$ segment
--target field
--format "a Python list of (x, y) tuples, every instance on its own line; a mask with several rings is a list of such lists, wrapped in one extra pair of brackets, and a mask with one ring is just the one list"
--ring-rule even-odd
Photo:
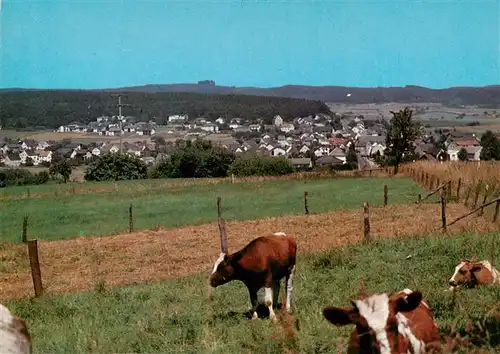
[[(309, 207), (311, 212), (323, 212), (334, 209), (361, 208), (365, 200), (379, 206), (383, 201), (383, 187), (386, 183), (390, 191), (391, 204), (412, 202), (421, 191), (410, 179), (399, 179), (381, 178), (373, 179), (362, 178), (354, 180), (343, 179), (308, 181), (272, 181), (209, 185), (197, 184), (182, 186), (159, 184), (163, 181), (146, 181), (142, 187), (137, 183), (121, 183), (116, 193), (113, 188), (113, 184), (97, 184), (107, 192), (56, 196), (52, 194), (37, 198), (28, 198), (3, 201), (0, 216), (0, 240), (4, 242), (19, 242), (23, 217), (27, 215), (29, 219), (29, 234), (44, 240), (68, 239), (80, 236), (116, 234), (128, 229), (129, 225), (128, 211), (132, 202), (136, 229), (150, 229), (160, 225), (165, 228), (178, 227), (186, 225), (197, 225), (214, 221), (217, 215), (216, 202), (219, 195), (222, 199), (224, 217), (230, 220), (243, 220), (290, 214), (304, 213), (303, 195), (306, 190), (309, 194)], [(30, 188), (30, 194), (47, 192), (59, 185), (46, 185), (36, 189)], [(26, 188), (18, 188), (11, 191), (6, 191), (9, 195), (25, 192)]]
[[(441, 206), (436, 195), (417, 205), (417, 194), (426, 195), (432, 179), (462, 179), (464, 188), (474, 185), (479, 177), (498, 174), (497, 164), (447, 164), (418, 163), (402, 167), (402, 174), (413, 175), (419, 184), (406, 177), (353, 178), (245, 181), (232, 184), (227, 181), (170, 181), (166, 180), (126, 182), (112, 183), (33, 186), (27, 198), (25, 188), (7, 188), (1, 203), (0, 226), (0, 299), (28, 321), (37, 352), (66, 353), (111, 352), (214, 353), (330, 353), (345, 352), (348, 329), (335, 328), (322, 318), (321, 309), (328, 305), (345, 305), (364, 288), (368, 291), (394, 291), (409, 287), (423, 292), (449, 345), (458, 331), (475, 350), (461, 344), (461, 352), (494, 353), (500, 351), (500, 288), (459, 291), (456, 299), (447, 291), (447, 281), (460, 258), (474, 256), (490, 260), (497, 266), (500, 259), (499, 223), (492, 223), (490, 209), (481, 216), (472, 216), (450, 226), (444, 235), (441, 231)], [(219, 252), (216, 197), (222, 196), (222, 212), (227, 222), (230, 252), (241, 247), (254, 237), (269, 232), (282, 231), (297, 237), (299, 257), (294, 287), (294, 314), (275, 325), (266, 320), (248, 321), (245, 316), (249, 303), (247, 292), (240, 283), (232, 283), (217, 289), (212, 303), (206, 300), (208, 272)], [(23, 215), (29, 216), (28, 238), (38, 238), (44, 296), (32, 300), (33, 286), (25, 245), (19, 243)], [(455, 197), (455, 186), (447, 210), (448, 223), (470, 210)], [(371, 243), (363, 245), (363, 202), (370, 202)], [(128, 234), (128, 206), (133, 203), (135, 231)], [(309, 215), (304, 215), (303, 191), (308, 191)], [(389, 204), (383, 207), (383, 186), (388, 185)], [(73, 186), (83, 189), (74, 194), (66, 193)], [(432, 176), (422, 180), (422, 172)]]
[(490, 257), (492, 242), (498, 242), (498, 233), (484, 235), (468, 234), (451, 237), (434, 236), (404, 239), (381, 240), (367, 246), (349, 246), (313, 255), (300, 254), (293, 296), (294, 321), (300, 327), (292, 326), (297, 338), (289, 338), (284, 328), (272, 324), (267, 320), (248, 321), (245, 316), (249, 302), (247, 292), (239, 282), (217, 288), (212, 304), (206, 300), (206, 273), (161, 283), (117, 288), (109, 288), (105, 282), (96, 283), (95, 290), (85, 293), (42, 298), (31, 301), (9, 301), (8, 306), (28, 320), (34, 339), (37, 352), (61, 353), (150, 352), (175, 353), (338, 353), (339, 346), (344, 353), (348, 328), (338, 329), (327, 323), (321, 316), (321, 309), (328, 305), (349, 306), (349, 300), (359, 294), (361, 281), (369, 291), (395, 291), (407, 287), (420, 289), (433, 310), (441, 331), (445, 336), (466, 327), (470, 322), (485, 325), (491, 338), (481, 337), (481, 344), (488, 353), (498, 352), (500, 325), (498, 315), (490, 306), (500, 298), (500, 287), (461, 291), (454, 302), (453, 297), (446, 291), (447, 281), (458, 259), (470, 256), (470, 249), (480, 258)]

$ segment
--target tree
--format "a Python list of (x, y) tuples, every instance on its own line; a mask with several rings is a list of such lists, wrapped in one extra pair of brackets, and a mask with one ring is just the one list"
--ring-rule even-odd
[(481, 139), (480, 144), (482, 148), (480, 155), (480, 160), (500, 160), (500, 140), (494, 135), (492, 131), (488, 130), (482, 135)]
[(73, 167), (71, 163), (68, 159), (64, 159), (52, 164), (49, 169), (49, 174), (53, 176), (57, 176), (59, 175), (63, 178), (64, 184), (65, 182), (66, 184), (69, 179), (72, 172)]
[(358, 162), (357, 155), (355, 151), (354, 144), (351, 143), (348, 149), (348, 152), (346, 158), (346, 162), (349, 166), (350, 169), (355, 170), (353, 169), (358, 169)]
[(458, 160), (463, 161), (467, 161), (468, 159), (468, 155), (467, 151), (463, 146), (458, 152), (457, 156)]
[(87, 168), (84, 176), (85, 180), (90, 181), (126, 180), (141, 179), (147, 178), (147, 165), (137, 156), (124, 153), (108, 153), (100, 157)]
[(414, 142), (422, 133), (422, 128), (421, 123), (412, 119), (413, 111), (406, 107), (398, 112), (391, 111), (392, 117), (389, 123), (385, 123), (387, 131), (386, 142), (387, 149), (383, 152), (386, 157), (386, 163), (395, 167), (395, 174), (398, 173), (399, 166), (402, 162), (412, 160), (414, 156), (414, 151), (415, 149)]
[(295, 168), (289, 159), (283, 156), (275, 157), (251, 155), (247, 156), (238, 157), (233, 163), (230, 168), (230, 172), (237, 176), (276, 176), (289, 174), (295, 172)]
[(177, 149), (170, 157), (158, 163), (153, 169), (151, 176), (154, 178), (195, 178), (218, 177), (227, 177), (229, 169), (235, 158), (234, 154), (218, 145), (214, 145), (210, 140), (196, 139), (193, 143), (189, 140), (185, 141), (176, 141)]

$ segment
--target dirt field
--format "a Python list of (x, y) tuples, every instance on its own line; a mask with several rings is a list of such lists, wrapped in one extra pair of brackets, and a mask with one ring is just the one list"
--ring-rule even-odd
[[(166, 230), (157, 230), (105, 237), (91, 237), (62, 241), (39, 242), (39, 248), (43, 285), (47, 294), (52, 294), (93, 289), (98, 284), (102, 282), (109, 286), (159, 281), (208, 271), (219, 252), (218, 228), (216, 224), (205, 225)], [(299, 253), (317, 252), (348, 243), (361, 241), (363, 232), (362, 211), (350, 210), (311, 215), (278, 217), (252, 221), (227, 223), (230, 251), (240, 248), (257, 235), (280, 231), (297, 236)], [(384, 208), (372, 208), (371, 213), (371, 232), (373, 238), (412, 236), (435, 232), (440, 226), (440, 204), (424, 204), (420, 205), (391, 206)], [(0, 298), (25, 298), (33, 295), (33, 285), (25, 246), (2, 244), (0, 248)], [(448, 233), (453, 234), (474, 230), (480, 232), (499, 230), (500, 226), (480, 218), (472, 218), (458, 223), (449, 228)], [(467, 212), (461, 204), (449, 204), (448, 210), (449, 221)]]

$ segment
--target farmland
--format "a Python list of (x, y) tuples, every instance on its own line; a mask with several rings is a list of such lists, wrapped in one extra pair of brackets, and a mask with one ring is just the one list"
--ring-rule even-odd
[[(460, 291), (456, 299), (447, 291), (447, 281), (460, 258), (474, 256), (499, 266), (499, 223), (492, 223), (490, 208), (481, 216), (472, 216), (448, 227), (446, 234), (441, 233), (441, 207), (436, 196), (414, 205), (418, 194), (425, 195), (430, 185), (417, 178), (420, 187), (409, 178), (380, 177), (376, 178), (346, 178), (307, 180), (271, 180), (247, 182), (188, 183), (162, 180), (126, 182), (86, 184), (78, 187), (89, 192), (63, 193), (69, 186), (49, 185), (33, 188), (27, 198), (25, 188), (8, 188), (1, 203), (0, 296), (14, 312), (28, 320), (37, 352), (113, 352), (232, 353), (236, 352), (299, 353), (337, 353), (338, 348), (345, 348), (349, 328), (334, 328), (321, 317), (321, 309), (328, 305), (345, 305), (360, 292), (362, 282), (368, 291), (395, 291), (407, 287), (421, 290), (432, 308), (443, 335), (448, 339), (459, 330), (463, 336), (470, 323), (482, 325), (482, 336), (474, 343), (485, 353), (497, 353), (500, 345), (499, 288)], [(248, 294), (242, 284), (232, 283), (217, 289), (212, 304), (206, 301), (206, 277), (219, 251), (216, 202), (217, 195), (222, 197), (222, 212), (227, 222), (230, 252), (238, 249), (256, 236), (272, 231), (282, 231), (297, 237), (299, 257), (294, 287), (294, 320), (299, 326), (277, 326), (267, 321), (246, 321), (244, 314), (249, 305)], [(463, 181), (463, 190), (497, 171), (495, 163), (481, 163), (480, 167), (473, 163), (453, 164), (418, 163), (403, 167), (408, 176), (412, 168), (442, 181), (453, 180), (455, 194), (457, 178)], [(25, 245), (20, 244), (21, 224), (24, 214), (29, 216), (28, 238), (38, 238), (41, 267), (45, 296), (32, 300), (33, 287)], [(449, 222), (468, 212), (463, 193), (459, 204), (453, 198), (446, 208)], [(362, 206), (365, 201), (370, 203), (371, 242), (363, 245), (363, 219)], [(128, 233), (128, 206), (134, 205), (135, 232)], [(304, 215), (303, 191), (308, 191), (310, 215)], [(383, 207), (383, 186), (388, 185), (390, 203)], [(292, 327), (297, 338), (286, 337)], [(498, 190), (498, 186), (490, 182), (491, 189)], [(463, 352), (475, 352), (462, 347)]]
[(485, 348), (499, 342), (499, 323), (490, 305), (500, 298), (499, 288), (487, 288), (460, 292), (454, 304), (451, 294), (445, 292), (448, 278), (458, 259), (469, 255), (472, 248), (478, 257), (490, 257), (492, 243), (498, 240), (498, 234), (491, 233), (486, 235), (468, 234), (452, 237), (437, 236), (402, 239), (381, 240), (367, 246), (349, 246), (313, 255), (303, 255), (299, 258), (293, 303), (295, 316), (300, 325), (295, 341), (287, 339), (280, 328), (266, 320), (248, 321), (243, 314), (248, 308), (248, 296), (245, 288), (239, 283), (229, 284), (217, 289), (212, 304), (206, 301), (206, 273), (161, 283), (115, 288), (108, 288), (105, 282), (96, 283), (95, 290), (84, 293), (43, 298), (32, 301), (10, 301), (8, 306), (27, 319), (34, 337), (34, 345), (38, 352), (63, 353), (120, 352), (205, 353), (211, 352), (224, 353), (284, 353), (295, 345), (297, 353), (336, 353), (339, 345), (345, 349), (349, 329), (333, 327), (322, 318), (321, 309), (327, 305), (347, 306), (351, 298), (357, 296), (361, 280), (370, 291), (384, 291), (399, 290), (406, 287), (418, 288), (423, 292), (433, 311), (443, 334), (448, 334), (456, 329), (464, 329), (469, 322), (481, 321), (496, 329), (496, 337), (491, 337), (490, 344), (482, 343)]
[[(222, 197), (224, 216), (229, 220), (244, 220), (291, 214), (304, 213), (303, 192), (308, 191), (311, 212), (322, 212), (335, 209), (360, 208), (366, 200), (378, 206), (383, 202), (383, 185), (388, 184), (391, 196), (391, 203), (406, 203), (415, 199), (420, 190), (410, 179), (355, 179), (357, 180), (343, 179), (307, 181), (272, 181), (209, 185), (197, 184), (182, 186), (169, 186), (157, 181), (139, 182), (144, 185), (140, 189), (137, 183), (121, 183), (116, 193), (112, 184), (96, 184), (107, 192), (56, 196), (52, 194), (37, 198), (29, 198), (2, 201), (0, 240), (6, 242), (20, 242), (21, 221), (26, 214), (29, 218), (29, 234), (44, 240), (67, 239), (80, 236), (91, 235), (95, 236), (120, 233), (128, 228), (128, 205), (133, 204), (136, 229), (148, 229), (161, 225), (166, 228), (188, 225), (197, 225), (213, 221), (217, 217), (216, 201), (218, 196)], [(46, 193), (57, 188), (57, 184), (31, 188), (30, 193)], [(24, 192), (27, 188), (17, 188), (11, 193)]]

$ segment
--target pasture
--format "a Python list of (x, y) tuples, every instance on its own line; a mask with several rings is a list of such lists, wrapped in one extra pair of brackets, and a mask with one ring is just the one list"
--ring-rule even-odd
[[(0, 242), (19, 243), (23, 218), (26, 214), (29, 218), (28, 237), (43, 240), (69, 239), (81, 236), (98, 236), (121, 233), (128, 229), (129, 217), (128, 213), (129, 205), (133, 204), (135, 230), (149, 229), (161, 226), (165, 228), (204, 224), (215, 220), (217, 215), (216, 202), (218, 196), (222, 197), (223, 216), (228, 220), (245, 220), (292, 214), (304, 213), (303, 191), (309, 192), (309, 209), (312, 214), (337, 209), (361, 208), (365, 200), (376, 206), (383, 203), (383, 185), (389, 185), (389, 204), (402, 204), (415, 201), (418, 193), (423, 191), (409, 178), (369, 178), (346, 179), (336, 179), (293, 181), (274, 181), (212, 184), (170, 185), (161, 180), (120, 183), (116, 192), (113, 187), (113, 183), (97, 183), (96, 188), (103, 188), (102, 192), (83, 194), (54, 195), (55, 188), (68, 188), (61, 185), (47, 185), (29, 189), (33, 195), (47, 193), (39, 197), (2, 200), (0, 208)], [(5, 193), (14, 196), (26, 192), (26, 187), (11, 190), (7, 187)]]
[[(482, 347), (484, 353), (494, 353), (500, 351), (500, 309), (494, 307), (500, 298), (500, 287), (459, 291), (455, 299), (447, 290), (447, 281), (460, 258), (475, 255), (481, 259), (495, 257), (497, 262), (500, 256), (495, 243), (500, 241), (498, 233), (477, 234), (467, 233), (451, 237), (437, 235), (422, 237), (377, 240), (368, 245), (349, 245), (314, 254), (306, 254), (300, 247), (292, 304), (296, 325), (292, 326), (297, 338), (289, 338), (290, 326), (273, 325), (269, 320), (248, 321), (245, 316), (249, 303), (247, 292), (242, 283), (231, 283), (216, 289), (212, 303), (206, 300), (208, 270), (212, 264), (206, 264), (207, 271), (193, 276), (154, 284), (110, 288), (106, 282), (96, 282), (94, 290), (83, 293), (7, 302), (12, 311), (26, 319), (33, 337), (35, 352), (66, 353), (140, 352), (145, 353), (336, 353), (345, 351), (350, 328), (337, 328), (329, 324), (321, 315), (322, 307), (329, 305), (349, 306), (349, 299), (358, 296), (362, 282), (366, 291), (395, 291), (408, 287), (421, 290), (433, 311), (441, 333), (447, 337), (460, 331), (464, 336), (469, 324), (474, 324), (473, 331), (479, 324), (484, 328), (475, 339), (476, 347)], [(462, 352), (474, 353), (462, 346)]]

